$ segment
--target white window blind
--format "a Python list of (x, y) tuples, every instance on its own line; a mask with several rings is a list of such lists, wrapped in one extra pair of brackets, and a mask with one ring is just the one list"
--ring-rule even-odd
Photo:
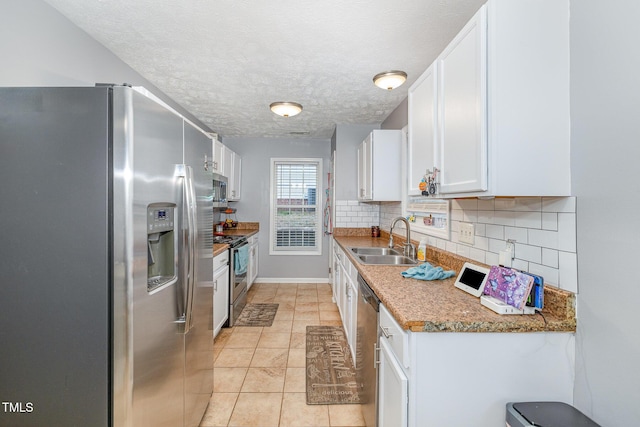
[(276, 254), (314, 255), (321, 253), (321, 209), (318, 204), (318, 196), (320, 192), (322, 159), (272, 159), (271, 175), (271, 239), (270, 252)]

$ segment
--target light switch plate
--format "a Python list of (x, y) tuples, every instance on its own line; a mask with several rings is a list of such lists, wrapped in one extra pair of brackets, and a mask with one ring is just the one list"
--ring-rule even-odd
[(458, 241), (462, 243), (467, 243), (471, 245), (474, 245), (475, 228), (473, 223), (467, 223), (461, 222), (459, 226)]

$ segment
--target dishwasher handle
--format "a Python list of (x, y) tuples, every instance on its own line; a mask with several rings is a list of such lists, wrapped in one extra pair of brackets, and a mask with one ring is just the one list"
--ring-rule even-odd
[(376, 312), (380, 312), (379, 311), (380, 300), (379, 299), (360, 274), (358, 274), (357, 279), (359, 287), (359, 293), (364, 302), (370, 305), (374, 308)]

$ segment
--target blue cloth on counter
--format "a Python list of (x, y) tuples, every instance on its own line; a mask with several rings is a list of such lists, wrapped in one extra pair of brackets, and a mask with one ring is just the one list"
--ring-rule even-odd
[(244, 245), (238, 248), (237, 253), (234, 259), (234, 266), (236, 275), (245, 273), (247, 269), (248, 261), (248, 251), (249, 245)]
[(428, 262), (418, 266), (409, 268), (409, 269), (401, 273), (403, 277), (408, 278), (412, 278), (420, 280), (438, 280), (445, 279), (451, 277), (455, 275), (455, 271), (444, 271), (442, 267), (434, 267)]

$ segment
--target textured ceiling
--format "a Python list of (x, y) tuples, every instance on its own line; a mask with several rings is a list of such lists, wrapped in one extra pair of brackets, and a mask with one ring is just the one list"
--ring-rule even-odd
[[(45, 0), (203, 122), (223, 136), (281, 137), (303, 132), (312, 137), (330, 138), (336, 124), (381, 123), (406, 96), (408, 87), (426, 68), (485, 0), (234, 0)], [(392, 91), (385, 91), (374, 86), (371, 79), (375, 74), (393, 69), (404, 70), (408, 75), (408, 83)], [(271, 113), (268, 106), (273, 101), (295, 101), (305, 107), (300, 115), (285, 119)]]

